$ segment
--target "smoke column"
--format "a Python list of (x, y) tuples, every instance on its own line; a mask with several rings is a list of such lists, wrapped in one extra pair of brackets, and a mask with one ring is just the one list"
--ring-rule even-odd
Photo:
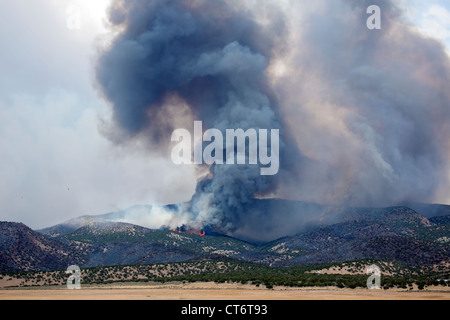
[[(166, 145), (176, 122), (167, 118), (167, 106), (175, 101), (186, 106), (195, 119), (202, 120), (205, 127), (220, 129), (223, 133), (227, 129), (281, 129), (275, 95), (271, 91), (265, 73), (276, 45), (276, 34), (283, 33), (283, 24), (281, 19), (273, 19), (263, 27), (252, 12), (232, 1), (169, 1), (165, 0), (137, 1), (120, 0), (113, 3), (110, 14), (110, 18), (114, 28), (122, 30), (108, 51), (100, 58), (97, 74), (105, 95), (113, 104), (115, 122), (127, 139), (132, 139), (144, 132), (154, 145)], [(190, 208), (184, 208), (193, 214), (192, 226), (197, 227), (212, 224), (224, 232), (232, 231), (239, 222), (242, 206), (256, 195), (263, 195), (275, 190), (278, 178), (261, 177), (259, 166), (220, 165), (211, 167), (210, 176), (199, 183)], [(286, 147), (286, 139), (282, 139), (280, 153), (285, 154), (289, 150), (297, 151), (296, 146)]]
[[(244, 209), (254, 197), (275, 194), (281, 197), (341, 205), (385, 205), (407, 200), (447, 202), (449, 170), (450, 97), (448, 87), (450, 77), (449, 59), (440, 43), (422, 36), (402, 20), (402, 11), (391, 1), (294, 1), (150, 0), (114, 0), (109, 15), (111, 29), (116, 35), (111, 45), (102, 51), (98, 60), (96, 74), (103, 95), (111, 102), (114, 117), (109, 136), (118, 143), (146, 138), (149, 148), (166, 148), (173, 130), (186, 123), (183, 119), (202, 120), (205, 128), (230, 129), (281, 129), (280, 172), (276, 177), (261, 177), (259, 166), (212, 166), (208, 177), (200, 180), (192, 200), (183, 210), (189, 211), (192, 227), (212, 225), (225, 232), (232, 232), (247, 223)], [(379, 4), (383, 11), (382, 30), (366, 29), (367, 6)]]

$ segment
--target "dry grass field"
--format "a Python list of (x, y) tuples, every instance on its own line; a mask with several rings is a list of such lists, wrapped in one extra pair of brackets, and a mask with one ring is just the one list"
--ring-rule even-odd
[(316, 288), (298, 288), (276, 287), (272, 290), (268, 290), (262, 287), (258, 288), (252, 285), (230, 284), (220, 284), (212, 283), (192, 283), (188, 284), (178, 283), (167, 283), (163, 284), (157, 283), (118, 283), (106, 285), (95, 285), (85, 286), (78, 290), (69, 290), (63, 286), (32, 288), (13, 288), (0, 290), (0, 300), (450, 300), (450, 287), (429, 287), (424, 290), (412, 290), (392, 289), (388, 290), (348, 289), (339, 289), (334, 287)]

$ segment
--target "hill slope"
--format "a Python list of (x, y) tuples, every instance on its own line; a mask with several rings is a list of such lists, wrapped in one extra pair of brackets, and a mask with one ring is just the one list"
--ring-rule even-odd
[[(166, 230), (154, 230), (128, 223), (108, 221), (107, 216), (87, 217), (72, 220), (67, 223), (42, 230), (38, 233), (21, 224), (5, 223), (0, 224), (0, 270), (41, 270), (64, 269), (72, 262), (85, 267), (158, 263), (226, 259), (276, 266), (313, 265), (335, 263), (360, 259), (372, 259), (394, 261), (414, 266), (434, 265), (450, 262), (450, 216), (440, 216), (428, 219), (408, 207), (391, 207), (389, 208), (365, 208), (335, 209), (333, 213), (324, 216), (328, 221), (324, 223), (311, 224), (302, 232), (273, 241), (258, 245), (230, 237), (217, 234), (203, 236)], [(262, 203), (256, 210), (262, 210)], [(318, 208), (311, 206), (313, 211)], [(294, 205), (290, 203), (285, 208)], [(254, 233), (259, 229), (254, 227)], [(263, 227), (259, 232), (265, 232)]]
[(0, 222), (0, 272), (5, 272), (17, 270), (29, 271), (32, 270), (53, 270), (66, 268), (71, 264), (80, 264), (84, 259), (84, 255), (82, 251), (73, 246), (61, 242), (55, 239), (51, 239), (33, 230), (22, 224), (18, 223)]
[(354, 260), (359, 259), (378, 259), (393, 260), (413, 265), (427, 265), (436, 264), (450, 260), (450, 249), (448, 243), (441, 240), (450, 235), (450, 225), (435, 225), (427, 219), (411, 209), (404, 207), (394, 207), (379, 209), (351, 209), (342, 217), (342, 222), (328, 226), (322, 227), (312, 231), (281, 239), (268, 245), (268, 250), (283, 252), (297, 252), (297, 257), (274, 263), (278, 265), (309, 264), (321, 264)]

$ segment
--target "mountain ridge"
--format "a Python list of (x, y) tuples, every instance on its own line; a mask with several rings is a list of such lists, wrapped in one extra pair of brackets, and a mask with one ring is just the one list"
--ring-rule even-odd
[[(286, 236), (260, 244), (251, 243), (241, 239), (215, 233), (208, 234), (204, 236), (166, 229), (151, 229), (129, 223), (109, 221), (104, 219), (115, 215), (83, 216), (36, 232), (23, 225), (0, 223), (0, 271), (15, 270), (36, 270), (56, 268), (65, 268), (69, 262), (85, 267), (193, 261), (213, 259), (229, 259), (271, 266), (317, 265), (363, 259), (386, 259), (415, 266), (440, 264), (450, 262), (450, 215), (427, 218), (410, 208), (403, 206), (383, 208), (333, 208), (333, 215), (328, 215), (329, 221), (320, 221), (314, 226), (296, 234)], [(11, 241), (13, 237), (1, 236), (3, 234), (23, 234), (24, 242), (16, 241), (16, 249), (12, 250)], [(39, 251), (34, 243), (45, 243), (46, 251)], [(46, 262), (36, 261), (33, 255), (47, 256)]]

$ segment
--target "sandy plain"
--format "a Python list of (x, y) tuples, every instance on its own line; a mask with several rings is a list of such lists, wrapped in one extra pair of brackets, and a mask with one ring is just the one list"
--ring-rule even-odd
[(256, 287), (252, 285), (204, 283), (192, 283), (188, 284), (178, 283), (168, 283), (164, 284), (156, 283), (114, 283), (116, 284), (83, 286), (80, 290), (69, 290), (64, 286), (25, 288), (5, 288), (0, 290), (0, 300), (450, 300), (450, 287), (428, 287), (424, 290), (406, 290), (402, 289), (372, 290), (360, 288), (354, 289), (339, 289), (335, 287), (313, 288), (298, 288), (276, 287), (272, 290)]

